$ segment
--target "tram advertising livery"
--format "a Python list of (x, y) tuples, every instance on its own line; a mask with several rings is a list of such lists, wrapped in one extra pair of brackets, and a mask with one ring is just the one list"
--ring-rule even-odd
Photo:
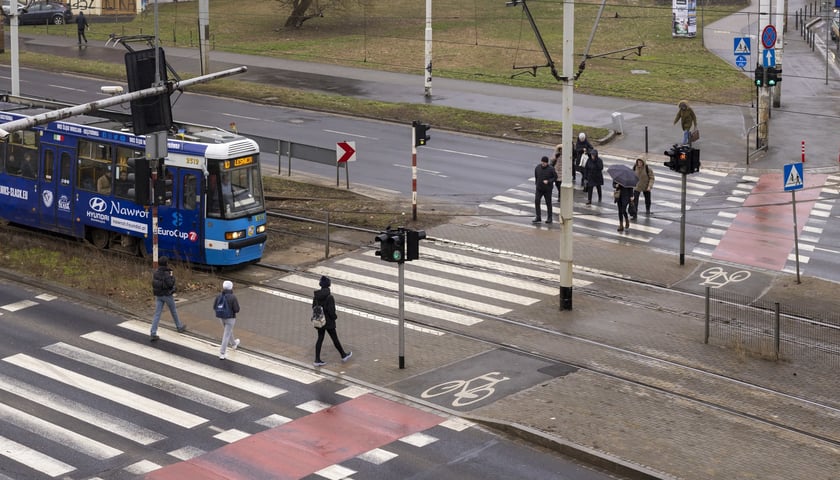
[[(144, 256), (152, 251), (152, 208), (138, 203), (136, 181), (140, 164), (134, 160), (145, 156), (145, 137), (132, 134), (129, 114), (101, 110), (92, 115), (83, 115), (12, 133), (0, 147), (0, 217), (11, 222), (84, 239), (103, 249), (111, 249)], [(261, 258), (266, 240), (266, 217), (258, 145), (252, 140), (218, 128), (175, 123), (167, 138), (168, 155), (159, 172), (159, 184), (167, 186), (165, 192), (154, 192), (166, 199), (159, 204), (157, 231), (159, 254), (202, 265), (223, 266), (253, 263)], [(0, 99), (0, 124), (67, 106), (41, 100), (7, 97)]]

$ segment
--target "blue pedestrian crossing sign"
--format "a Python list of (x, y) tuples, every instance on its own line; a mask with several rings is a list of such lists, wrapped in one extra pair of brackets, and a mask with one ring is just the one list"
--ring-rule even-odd
[(802, 162), (784, 165), (783, 172), (784, 191), (790, 191), (802, 189), (804, 185), (803, 166)]
[(734, 37), (733, 55), (738, 56), (750, 55), (751, 51), (750, 37)]

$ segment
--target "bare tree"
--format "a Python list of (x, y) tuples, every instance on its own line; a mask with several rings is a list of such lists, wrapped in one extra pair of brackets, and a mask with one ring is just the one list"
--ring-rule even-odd
[[(318, 17), (322, 17), (324, 8), (318, 0), (277, 0), (291, 8), (291, 12), (284, 25), (284, 28), (300, 28), (304, 22), (312, 18)], [(327, 3), (333, 3), (331, 0)]]

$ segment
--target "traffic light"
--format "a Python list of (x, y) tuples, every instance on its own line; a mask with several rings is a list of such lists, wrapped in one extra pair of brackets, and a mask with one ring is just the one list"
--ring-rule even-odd
[(158, 169), (158, 176), (155, 182), (154, 187), (155, 205), (161, 206), (162, 205), (168, 206), (172, 205), (173, 191), (173, 180), (171, 175), (167, 175), (161, 161), (161, 164)]
[(700, 158), (699, 149), (691, 148), (688, 153), (689, 166), (688, 173), (696, 173), (700, 171)]
[(781, 68), (771, 67), (766, 68), (767, 78), (767, 86), (771, 87), (776, 85), (777, 83), (781, 81)]
[(665, 155), (669, 157), (668, 161), (664, 162), (664, 166), (668, 167), (671, 171), (679, 171), (679, 165), (677, 159), (679, 152), (680, 147), (674, 143), (670, 150), (664, 152)]
[(756, 65), (755, 72), (755, 84), (758, 88), (764, 85), (764, 76), (765, 70), (763, 66), (761, 65)]
[(430, 139), (430, 135), (427, 134), (431, 127), (427, 124), (424, 124), (419, 121), (413, 121), (412, 125), (414, 132), (414, 146), (424, 146)]
[(390, 229), (376, 236), (375, 241), (380, 243), (379, 250), (376, 250), (375, 254), (385, 261), (403, 263), (405, 260), (405, 236), (403, 230), (392, 230)]
[(391, 256), (391, 261), (401, 263), (405, 261), (406, 254), (405, 247), (405, 232), (401, 230), (394, 232), (394, 235), (392, 237), (394, 241), (394, 249)]
[(419, 259), (419, 241), (426, 238), (426, 232), (421, 230), (422, 231), (406, 231), (406, 255), (405, 259), (408, 261)]
[(135, 200), (138, 204), (146, 206), (151, 205), (151, 186), (150, 182), (151, 176), (151, 170), (149, 164), (149, 160), (143, 157), (138, 158), (132, 158), (128, 159), (128, 165), (133, 166), (134, 172), (134, 192)]

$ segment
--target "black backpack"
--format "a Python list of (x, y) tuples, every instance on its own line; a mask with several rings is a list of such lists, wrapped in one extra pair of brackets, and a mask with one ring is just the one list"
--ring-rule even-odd
[(214, 311), (217, 318), (225, 319), (226, 318), (232, 318), (234, 315), (227, 296), (225, 293), (221, 293), (214, 299)]

